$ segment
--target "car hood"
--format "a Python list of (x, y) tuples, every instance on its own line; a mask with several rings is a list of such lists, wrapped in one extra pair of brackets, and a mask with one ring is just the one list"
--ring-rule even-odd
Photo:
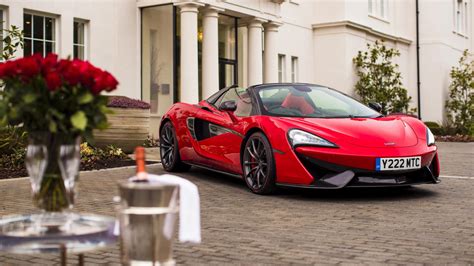
[(365, 118), (289, 118), (287, 117), (282, 119), (293, 124), (294, 126), (317, 134), (322, 131), (327, 136), (331, 136), (331, 140), (337, 144), (338, 140), (348, 142), (354, 145), (366, 147), (403, 147), (414, 146), (419, 142), (416, 134), (408, 124), (399, 117)]

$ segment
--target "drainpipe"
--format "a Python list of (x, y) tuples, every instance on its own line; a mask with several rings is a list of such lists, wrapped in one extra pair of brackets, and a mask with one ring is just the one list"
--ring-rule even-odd
[(418, 113), (418, 117), (421, 121), (421, 97), (420, 99), (421, 94), (420, 89), (421, 85), (420, 78), (420, 55), (419, 34), (419, 0), (416, 0), (416, 52), (417, 72), (417, 89)]

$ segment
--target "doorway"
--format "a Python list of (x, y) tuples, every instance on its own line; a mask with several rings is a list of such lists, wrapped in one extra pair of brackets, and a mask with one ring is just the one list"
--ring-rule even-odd
[(237, 62), (238, 45), (237, 47), (238, 39), (237, 28), (238, 18), (233, 17), (221, 14), (219, 17), (218, 29), (219, 49), (219, 90), (232, 85), (237, 84), (238, 80), (238, 60)]

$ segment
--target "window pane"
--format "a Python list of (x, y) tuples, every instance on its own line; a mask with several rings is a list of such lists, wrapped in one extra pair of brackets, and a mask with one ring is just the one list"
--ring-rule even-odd
[(78, 43), (78, 29), (79, 25), (78, 25), (79, 23), (78, 22), (74, 22), (73, 38), (73, 43), (76, 44)]
[(83, 60), (85, 59), (85, 47), (83, 46), (74, 45), (73, 49), (74, 51), (74, 58), (75, 58)]
[(45, 20), (45, 31), (46, 39), (48, 40), (52, 40), (54, 41), (55, 32), (54, 25), (54, 20), (55, 19), (46, 17)]
[(86, 42), (84, 41), (85, 35), (85, 24), (80, 22), (74, 22), (74, 43), (77, 44), (83, 44)]
[(46, 42), (45, 45), (45, 50), (46, 54), (54, 52), (54, 43), (52, 42)]
[(25, 39), (24, 42), (24, 56), (28, 56), (32, 54), (32, 41), (27, 39)]
[(231, 59), (232, 60), (236, 59), (235, 50), (235, 18), (223, 15), (218, 17), (218, 26), (219, 54), (219, 58)]
[(79, 54), (78, 50), (78, 46), (77, 45), (73, 45), (73, 56), (74, 58), (78, 58), (78, 52)]
[(43, 41), (33, 41), (33, 52), (34, 54), (39, 53), (43, 55), (44, 55), (43, 51), (43, 47), (44, 45)]
[(33, 17), (29, 14), (24, 14), (24, 23), (23, 27), (24, 31), (24, 37), (26, 38), (30, 38), (31, 36), (32, 18)]
[(44, 17), (38, 16), (33, 16), (33, 34), (34, 38), (41, 39), (45, 38), (44, 37)]

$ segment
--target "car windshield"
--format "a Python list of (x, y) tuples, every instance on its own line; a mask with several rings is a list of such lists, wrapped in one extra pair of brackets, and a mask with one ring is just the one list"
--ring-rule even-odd
[(274, 116), (291, 117), (322, 118), (351, 118), (355, 117), (368, 118), (372, 118), (381, 116), (381, 114), (368, 107), (352, 98), (341, 93), (323, 86), (311, 85), (301, 85), (274, 85), (257, 88), (257, 94), (262, 105), (263, 113)]

